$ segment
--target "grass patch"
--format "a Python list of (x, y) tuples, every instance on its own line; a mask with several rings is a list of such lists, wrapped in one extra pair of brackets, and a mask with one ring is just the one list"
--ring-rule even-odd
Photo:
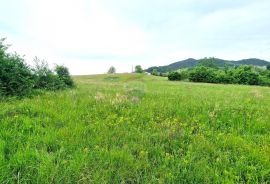
[(201, 84), (181, 82), (170, 82), (163, 78), (133, 74), (123, 74), (111, 76), (107, 75), (85, 76), (74, 77), (77, 89), (47, 93), (28, 99), (0, 102), (0, 183), (168, 183), (268, 183), (270, 179), (270, 112), (270, 95), (269, 88), (233, 85)]

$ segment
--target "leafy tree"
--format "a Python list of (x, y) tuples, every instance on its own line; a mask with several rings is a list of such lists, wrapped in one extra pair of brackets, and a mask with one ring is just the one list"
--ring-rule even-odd
[(158, 76), (158, 72), (157, 69), (153, 69), (151, 74), (155, 76)]
[(107, 73), (110, 74), (115, 74), (116, 72), (116, 70), (114, 66), (111, 66), (108, 71)]
[(64, 82), (64, 84), (68, 87), (72, 87), (74, 86), (74, 82), (71, 77), (69, 71), (67, 67), (61, 65), (57, 65), (55, 69), (55, 71), (57, 74), (60, 80)]
[(171, 72), (170, 74), (169, 72), (168, 79), (171, 81), (180, 81), (182, 78), (181, 74), (178, 72)]
[(137, 65), (136, 67), (135, 65), (135, 73), (143, 73), (143, 69), (142, 69), (141, 65)]
[(270, 65), (268, 65), (266, 66), (267, 70), (270, 70)]

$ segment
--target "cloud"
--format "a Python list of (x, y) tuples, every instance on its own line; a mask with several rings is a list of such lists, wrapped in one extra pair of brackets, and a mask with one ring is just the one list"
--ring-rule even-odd
[(270, 38), (268, 32), (270, 28), (269, 15), (270, 1), (262, 0), (258, 1), (246, 0), (222, 1), (210, 0), (172, 0), (166, 1), (160, 0), (138, 1), (120, 0), (25, 0), (8, 0), (0, 8), (0, 35), (8, 38), (8, 42), (13, 44), (10, 50), (15, 50), (22, 54), (26, 54), (26, 60), (30, 63), (35, 55), (48, 60), (51, 64), (56, 63), (67, 65), (73, 74), (105, 73), (110, 65), (116, 66), (119, 72), (130, 71), (132, 65), (140, 64), (146, 67), (165, 64), (190, 57), (198, 58), (208, 56), (221, 57), (225, 59), (238, 59), (252, 57), (256, 57), (264, 59), (269, 59)]

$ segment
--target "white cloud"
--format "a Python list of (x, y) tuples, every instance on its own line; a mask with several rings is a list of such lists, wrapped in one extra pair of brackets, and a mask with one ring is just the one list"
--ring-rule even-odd
[(22, 54), (26, 54), (28, 63), (35, 56), (46, 59), (51, 63), (67, 64), (73, 74), (105, 73), (110, 65), (116, 66), (119, 72), (130, 71), (132, 65), (140, 64), (146, 67), (165, 64), (190, 57), (199, 58), (207, 56), (220, 57), (226, 59), (238, 59), (252, 57), (256, 57), (264, 59), (269, 59), (270, 38), (268, 32), (270, 28), (269, 15), (270, 1), (262, 0), (258, 1), (244, 0), (227, 1), (205, 0), (201, 1), (195, 0), (190, 1), (184, 0), (154, 1), (100, 0), (8, 0), (0, 8), (0, 34), (8, 38), (8, 42), (13, 44), (11, 50), (15, 50)]

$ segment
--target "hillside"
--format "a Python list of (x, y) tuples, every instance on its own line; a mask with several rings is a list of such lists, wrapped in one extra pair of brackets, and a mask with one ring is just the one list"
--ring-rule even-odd
[(0, 102), (0, 183), (184, 183), (268, 183), (270, 179), (270, 140), (269, 136), (270, 128), (270, 115), (269, 111), (270, 103), (269, 88), (232, 85), (220, 85), (197, 83), (171, 82), (162, 77), (134, 74), (116, 74), (112, 75), (79, 76), (74, 78), (77, 86), (75, 89), (44, 93), (34, 97), (21, 100), (11, 99), (7, 101)]
[[(199, 62), (200, 61), (192, 58), (190, 58), (185, 60), (176, 62), (168, 65), (162, 66), (157, 66), (151, 67), (145, 70), (147, 72), (152, 72), (154, 68), (155, 70), (156, 68), (158, 72), (166, 73), (164, 72), (174, 71), (183, 68), (191, 68), (197, 66)], [(219, 67), (223, 67), (226, 65), (230, 66), (245, 65), (250, 65), (259, 66), (261, 67), (266, 66), (270, 64), (270, 62), (267, 61), (254, 58), (240, 60), (236, 61), (232, 61), (215, 58), (215, 64)]]

